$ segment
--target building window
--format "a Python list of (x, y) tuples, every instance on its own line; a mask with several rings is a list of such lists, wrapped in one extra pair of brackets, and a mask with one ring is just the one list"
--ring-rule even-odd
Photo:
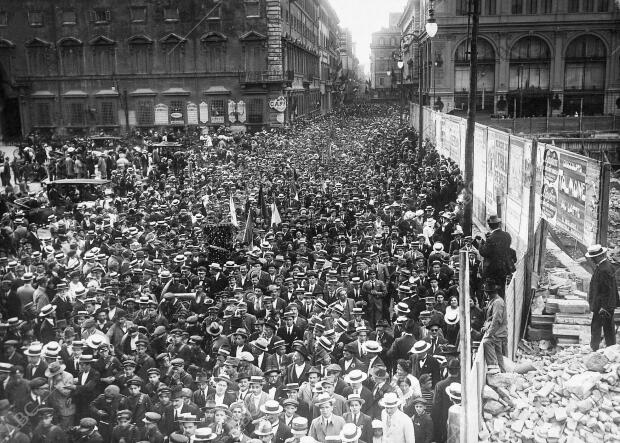
[(516, 15), (521, 14), (522, 14), (523, 10), (523, 0), (512, 0), (511, 7), (511, 13)]
[(75, 11), (76, 10), (63, 10), (62, 13), (62, 25), (73, 25), (77, 24), (77, 15)]
[(130, 10), (130, 14), (132, 23), (145, 23), (147, 18), (147, 8), (142, 6), (137, 6), (135, 7), (131, 7)]
[(226, 46), (222, 44), (211, 44), (205, 46), (206, 58), (206, 72), (223, 72), (227, 71), (227, 55)]
[(149, 73), (151, 69), (151, 44), (141, 42), (137, 43), (130, 44), (132, 59), (133, 69), (134, 73)]
[(52, 117), (51, 113), (52, 107), (52, 103), (47, 101), (36, 101), (34, 104), (34, 111), (32, 116), (33, 120), (32, 125), (35, 127), (52, 127)]
[(593, 0), (583, 0), (583, 12), (594, 12), (595, 8), (595, 1)]
[(143, 127), (154, 126), (154, 105), (152, 100), (144, 99), (137, 102), (136, 116), (136, 120), (137, 126)]
[(565, 89), (601, 90), (604, 90), (606, 63), (606, 49), (602, 41), (598, 38), (590, 35), (579, 37), (571, 42), (568, 47), (566, 53), (565, 78)]
[(221, 99), (215, 99), (210, 101), (210, 118), (212, 124), (225, 124), (225, 117), (226, 113), (225, 106), (225, 100)]
[(245, 0), (245, 5), (246, 17), (260, 17), (260, 0)]
[(111, 13), (109, 9), (101, 8), (94, 8), (90, 13), (90, 17), (92, 22), (96, 24), (108, 24), (111, 20)]
[(265, 49), (261, 43), (257, 44), (249, 44), (245, 45), (243, 50), (244, 54), (244, 66), (246, 72), (262, 72), (266, 70), (266, 56)]
[(497, 13), (497, 0), (486, 0), (485, 5), (484, 14), (488, 16), (496, 15)]
[(553, 0), (541, 0), (541, 12), (547, 14), (549, 14), (553, 12)]
[(567, 12), (572, 13), (578, 13), (579, 11), (579, 6), (580, 0), (567, 0), (568, 3), (567, 8)]
[(175, 22), (179, 21), (179, 12), (178, 8), (174, 7), (166, 7), (168, 8), (164, 8), (164, 21), (167, 22)]
[(96, 74), (111, 74), (115, 72), (115, 49), (113, 45), (99, 45), (93, 47), (93, 63)]
[[(598, 0), (598, 12), (608, 12), (609, 10), (609, 0)], [(620, 9), (620, 4), (619, 7)]]
[(118, 124), (116, 112), (116, 102), (108, 100), (104, 100), (99, 102), (98, 117), (98, 122), (99, 126), (115, 126)]
[(184, 43), (168, 43), (163, 45), (163, 49), (165, 56), (166, 68), (166, 72), (171, 73), (179, 73), (184, 72)]
[(221, 19), (221, 4), (215, 5), (213, 1), (212, 1), (210, 6), (208, 10), (214, 9), (211, 13), (207, 18), (207, 20), (217, 20)]
[(258, 124), (263, 123), (264, 119), (264, 100), (261, 98), (251, 98), (247, 100), (247, 112), (248, 116), (247, 121), (251, 124)]
[(170, 102), (169, 113), (171, 124), (178, 124), (181, 122), (185, 123), (185, 102), (178, 100), (174, 100)]
[(457, 0), (456, 5), (456, 15), (468, 15), (469, 9), (469, 4), (470, 0)]
[(81, 127), (86, 125), (86, 110), (85, 103), (78, 101), (69, 101), (69, 99), (66, 103), (66, 120), (68, 126)]
[(39, 11), (29, 11), (28, 14), (28, 21), (30, 26), (35, 27), (39, 27), (43, 26), (44, 23), (43, 12)]
[(384, 86), (384, 79), (385, 78), (381, 77), (379, 79), (379, 84), (380, 86)]
[(47, 46), (38, 45), (36, 46), (31, 46), (27, 47), (27, 54), (29, 74), (32, 75), (49, 75), (48, 62), (48, 50)]
[(8, 24), (8, 13), (5, 11), (0, 11), (0, 27), (6, 27)]
[(536, 0), (526, 0), (526, 14), (537, 14), (538, 5), (538, 1)]
[(83, 68), (83, 56), (82, 45), (74, 41), (67, 41), (60, 45), (60, 54), (62, 71), (63, 75), (69, 76), (72, 75), (78, 75), (82, 74)]

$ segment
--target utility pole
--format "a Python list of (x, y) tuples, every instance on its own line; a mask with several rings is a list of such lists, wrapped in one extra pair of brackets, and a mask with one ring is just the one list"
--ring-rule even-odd
[(474, 162), (474, 140), (476, 113), (477, 89), (477, 41), (479, 28), (480, 0), (470, 0), (469, 4), (472, 23), (472, 29), (470, 51), (470, 82), (468, 102), (468, 114), (466, 131), (464, 177), (465, 187), (468, 193), (465, 197), (464, 217), (463, 230), (465, 235), (472, 235), (473, 205), (473, 180), (474, 176), (473, 172)]

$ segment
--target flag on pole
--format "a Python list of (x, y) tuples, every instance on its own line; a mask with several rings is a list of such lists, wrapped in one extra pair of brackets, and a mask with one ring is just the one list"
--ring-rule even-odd
[(229, 202), (230, 210), (230, 216), (231, 222), (234, 226), (238, 228), (239, 227), (237, 219), (235, 206), (232, 194), (231, 193)]
[(275, 202), (273, 202), (271, 206), (271, 211), (272, 213), (271, 218), (271, 222), (270, 226), (276, 225), (276, 226), (282, 223), (282, 222), (277, 206)]
[(247, 211), (247, 218), (242, 241), (245, 243), (249, 244), (251, 249), (253, 246), (253, 237), (254, 221), (252, 215), (252, 210)]

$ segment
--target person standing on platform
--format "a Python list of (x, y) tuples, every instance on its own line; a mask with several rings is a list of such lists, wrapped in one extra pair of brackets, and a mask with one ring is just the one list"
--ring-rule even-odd
[(601, 340), (601, 328), (603, 331), (607, 348), (617, 343), (614, 324), (614, 311), (620, 304), (614, 268), (607, 258), (607, 249), (598, 244), (589, 247), (585, 255), (593, 264), (595, 268), (590, 283), (588, 297), (589, 306), (592, 312), (591, 333), (591, 340), (590, 345), (593, 351), (598, 350)]
[(494, 214), (487, 219), (487, 223), (491, 231), (486, 233), (486, 239), (481, 245), (479, 251), (483, 259), (483, 265), (482, 276), (484, 280), (489, 280), (498, 285), (500, 294), (504, 296), (507, 277), (514, 272), (514, 265), (516, 261), (516, 255), (511, 247), (511, 235), (501, 229), (501, 219)]

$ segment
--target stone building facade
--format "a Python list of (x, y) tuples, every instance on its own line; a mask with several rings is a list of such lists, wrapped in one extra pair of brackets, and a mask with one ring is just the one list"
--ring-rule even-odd
[(400, 72), (397, 67), (398, 55), (400, 48), (401, 29), (397, 26), (401, 13), (390, 13), (388, 26), (372, 34), (370, 49), (371, 49), (370, 62), (371, 89), (374, 97), (379, 98), (397, 95), (400, 82)]
[[(0, 6), (0, 133), (8, 137), (33, 130), (64, 133), (121, 132), (128, 127), (140, 129), (197, 126), (215, 128), (224, 125), (253, 130), (284, 125), (292, 119), (320, 111), (319, 26), (322, 0), (156, 0), (99, 0), (84, 2), (69, 0), (4, 0)], [(337, 18), (331, 18), (335, 25), (337, 34)]]
[[(490, 113), (523, 116), (570, 115), (583, 111), (584, 115), (620, 114), (620, 67), (618, 49), (620, 45), (620, 12), (618, 2), (610, 0), (481, 0), (480, 29), (478, 47), (478, 109)], [(423, 74), (423, 88), (425, 104), (431, 103), (446, 112), (456, 109), (466, 110), (469, 84), (468, 17), (468, 0), (448, 0), (432, 2), (428, 0), (409, 0), (400, 22), (401, 33), (418, 32), (422, 36), (420, 46)], [(413, 80), (412, 90), (418, 90), (418, 45), (415, 43), (405, 50), (405, 76)], [(423, 30), (432, 8), (438, 25), (437, 35), (432, 39), (427, 38)]]

